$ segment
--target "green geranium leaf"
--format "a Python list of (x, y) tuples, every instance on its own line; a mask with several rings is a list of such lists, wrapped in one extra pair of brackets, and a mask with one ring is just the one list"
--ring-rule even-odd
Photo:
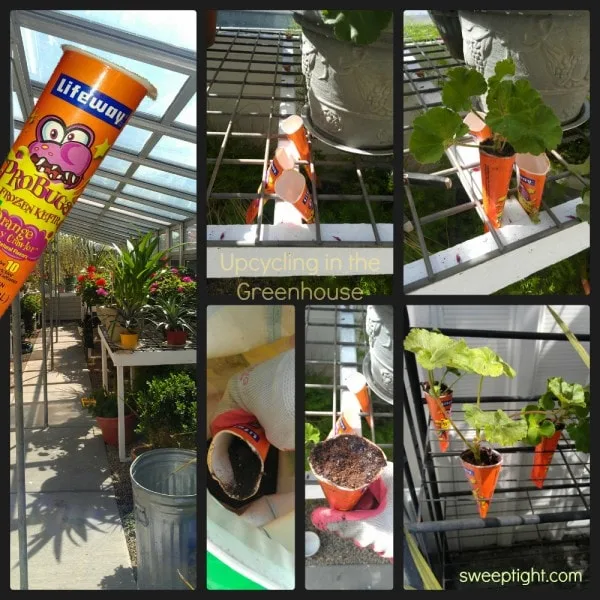
[(483, 376), (497, 377), (503, 375), (513, 378), (516, 373), (506, 362), (488, 347), (482, 347), (478, 348), (470, 349), (467, 355), (467, 364), (464, 365), (463, 369), (469, 372)]
[(548, 420), (544, 420), (539, 425), (539, 431), (541, 436), (545, 438), (552, 437), (556, 431), (555, 426), (553, 422)]
[(456, 368), (452, 367), (448, 367), (447, 370), (451, 373), (458, 377), (462, 374), (460, 370)]
[(488, 79), (488, 88), (492, 90), (502, 81), (504, 77), (509, 76), (514, 76), (515, 72), (515, 62), (510, 58), (508, 58), (497, 62), (495, 66), (495, 74)]
[(591, 224), (590, 217), (590, 189), (588, 188), (583, 192), (582, 197), (583, 202), (579, 204), (576, 208), (576, 214), (579, 219), (583, 221), (586, 221)]
[(576, 406), (585, 406), (586, 404), (585, 392), (583, 386), (577, 383), (571, 384), (559, 377), (555, 377), (548, 380), (548, 388), (556, 397), (560, 402), (562, 407), (566, 409)]
[(527, 424), (527, 428), (526, 440), (532, 445), (536, 445), (540, 442), (543, 435), (542, 432), (542, 427), (543, 423), (546, 419), (546, 414), (539, 412), (539, 405), (528, 405), (521, 410)]
[(442, 99), (444, 104), (448, 107), (456, 111), (469, 110), (472, 108), (471, 97), (477, 95), (481, 95), (485, 93), (487, 89), (487, 85), (484, 77), (477, 70), (464, 67), (456, 67), (448, 70), (447, 75), (448, 79), (444, 85), (442, 92)]
[(537, 403), (539, 407), (545, 410), (553, 410), (555, 406), (555, 397), (553, 393), (547, 390)]
[(305, 443), (318, 443), (320, 440), (320, 434), (319, 429), (310, 423), (305, 422)]
[(590, 420), (588, 416), (587, 418), (582, 419), (576, 424), (571, 424), (566, 427), (567, 431), (572, 441), (574, 442), (576, 450), (581, 452), (588, 453), (590, 452)]
[(464, 124), (460, 115), (445, 107), (434, 107), (416, 118), (413, 123), (413, 130), (409, 144), (410, 151), (419, 163), (434, 163), (441, 159), (446, 149), (458, 139), (464, 136), (468, 131), (468, 127)]
[(454, 367), (454, 362), (457, 356), (460, 356), (467, 351), (466, 343), (462, 340), (455, 340), (443, 334), (419, 328), (411, 329), (404, 341), (404, 349), (415, 354), (417, 360), (422, 367), (430, 372), (437, 368)]
[(522, 440), (527, 436), (528, 428), (527, 421), (522, 416), (518, 419), (511, 419), (503, 410), (489, 411), (482, 411), (475, 406), (463, 405), (465, 413), (465, 419), (470, 426), (476, 429), (483, 429), (485, 434), (485, 438), (488, 442), (498, 444), (502, 446), (510, 446)]
[(486, 413), (474, 404), (463, 404), (462, 408), (464, 413), (464, 419), (472, 429), (482, 429), (487, 422), (486, 417)]

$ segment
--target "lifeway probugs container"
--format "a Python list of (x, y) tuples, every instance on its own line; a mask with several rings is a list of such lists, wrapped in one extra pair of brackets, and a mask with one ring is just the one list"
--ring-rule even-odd
[(77, 48), (64, 45), (63, 55), (0, 170), (0, 318), (4, 314), (88, 183), (133, 113), (146, 95), (156, 100), (157, 89), (146, 80), (124, 69)]

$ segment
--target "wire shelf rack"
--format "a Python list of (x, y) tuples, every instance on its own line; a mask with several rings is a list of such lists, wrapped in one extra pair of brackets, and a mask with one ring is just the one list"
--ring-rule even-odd
[[(207, 200), (208, 212), (207, 243), (210, 253), (213, 248), (252, 247), (337, 247), (385, 248), (391, 253), (393, 242), (393, 223), (377, 222), (377, 208), (387, 204), (391, 215), (393, 196), (391, 191), (383, 193), (369, 184), (373, 176), (392, 177), (393, 167), (392, 157), (366, 157), (332, 151), (309, 133), (310, 155), (308, 161), (296, 161), (296, 167), (309, 175), (309, 187), (314, 203), (315, 219), (313, 224), (304, 224), (295, 210), (273, 194), (266, 193), (262, 182), (276, 147), (287, 144), (285, 135), (280, 132), (279, 122), (292, 114), (301, 114), (304, 103), (305, 85), (301, 70), (301, 37), (297, 32), (235, 28), (220, 28), (214, 45), (207, 50), (207, 101), (208, 171)], [(255, 179), (255, 189), (234, 189), (237, 184), (222, 173), (232, 166), (247, 170)], [(354, 203), (364, 223), (331, 222), (331, 215), (339, 214), (342, 203)], [(261, 198), (256, 223), (244, 224), (244, 213), (249, 202), (256, 198)], [(238, 219), (221, 218), (223, 207), (237, 202)], [(328, 181), (330, 190), (323, 191), (322, 185), (333, 171), (338, 181)], [(354, 182), (354, 193), (343, 193), (341, 180), (347, 188), (349, 182)], [(275, 204), (272, 216), (264, 210), (266, 203)]]
[[(582, 189), (589, 186), (589, 179), (569, 172), (564, 157), (552, 150), (552, 156), (565, 170), (547, 176), (538, 223), (533, 223), (516, 198), (516, 189), (510, 188), (505, 207), (503, 225), (500, 229), (492, 228), (483, 209), (478, 149), (454, 146), (445, 151), (450, 166), (444, 165), (427, 176), (422, 173), (405, 173), (403, 179), (405, 198), (405, 253), (409, 246), (416, 259), (404, 264), (404, 288), (406, 293), (460, 294), (465, 292), (465, 280), (473, 285), (472, 293), (488, 294), (589, 247), (589, 224), (580, 222), (575, 216), (577, 205), (582, 202)], [(465, 64), (451, 57), (442, 40), (415, 41), (405, 36), (403, 49), (404, 139), (403, 153), (406, 171), (419, 169), (407, 147), (413, 119), (424, 110), (441, 105), (441, 90), (449, 68)], [(415, 198), (415, 186), (426, 185), (448, 190), (455, 187), (457, 180), (460, 185), (455, 204), (424, 213), (424, 209)], [(445, 220), (448, 237), (448, 249), (440, 240), (428, 238), (428, 225)], [(571, 130), (589, 119), (588, 103), (574, 122), (564, 126), (563, 142), (568, 142), (579, 134)], [(570, 185), (562, 192), (552, 187), (566, 181)], [(485, 277), (492, 265), (496, 274), (495, 278)], [(467, 271), (472, 271), (472, 278), (463, 277)], [(470, 239), (459, 239), (466, 236), (464, 230), (469, 231)], [(490, 232), (483, 234), (485, 225)]]
[[(151, 352), (188, 350), (197, 348), (196, 341), (196, 330), (188, 332), (188, 340), (184, 346), (168, 346), (161, 332), (154, 328), (144, 328), (139, 335), (138, 345), (135, 350), (130, 352)], [(98, 326), (102, 331), (104, 337), (113, 352), (124, 351), (120, 344), (112, 339), (110, 333), (104, 325), (100, 324)]]
[[(404, 486), (415, 512), (404, 511), (408, 530), (419, 537), (422, 547), (430, 548), (429, 557), (438, 578), (446, 589), (460, 588), (462, 583), (468, 583), (460, 576), (463, 572), (527, 570), (564, 571), (566, 557), (571, 573), (578, 573), (571, 582), (575, 587), (586, 585), (589, 579), (590, 492), (590, 456), (577, 452), (566, 431), (563, 432), (542, 488), (538, 489), (529, 478), (533, 460), (534, 448), (520, 445), (502, 448), (503, 466), (486, 519), (481, 519), (459, 457), (464, 448), (462, 441), (451, 435), (448, 450), (441, 453), (431, 418), (427, 417), (426, 402), (421, 398), (419, 378), (414, 355), (405, 352), (406, 377), (404, 391), (404, 419), (408, 433), (403, 444), (417, 448), (417, 472), (411, 469), (405, 457)], [(481, 399), (482, 410), (504, 409), (514, 412), (540, 398), (485, 397)], [(473, 432), (464, 421), (463, 405), (477, 402), (473, 397), (455, 397), (452, 406), (452, 419), (468, 438)], [(498, 332), (452, 330), (453, 334), (471, 337), (494, 337)], [(516, 332), (504, 332), (505, 337), (528, 339), (535, 334)], [(560, 339), (556, 334), (539, 334), (542, 339)], [(577, 335), (580, 341), (589, 341), (589, 336)], [(497, 587), (497, 583), (488, 582), (491, 587)], [(541, 585), (550, 581), (536, 581)]]

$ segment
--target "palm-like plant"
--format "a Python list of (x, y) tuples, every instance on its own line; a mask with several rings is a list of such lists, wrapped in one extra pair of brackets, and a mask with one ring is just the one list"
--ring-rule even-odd
[(165, 331), (194, 331), (193, 320), (195, 316), (195, 308), (186, 303), (182, 303), (181, 297), (176, 295), (171, 295), (164, 297), (157, 297), (154, 305), (146, 307), (149, 313), (149, 320), (159, 329)]

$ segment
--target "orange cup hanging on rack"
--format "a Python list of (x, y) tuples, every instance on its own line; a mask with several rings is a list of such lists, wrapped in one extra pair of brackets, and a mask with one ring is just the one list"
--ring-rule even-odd
[(309, 161), (309, 149), (307, 133), (301, 117), (297, 115), (293, 115), (285, 119), (281, 124), (281, 128), (286, 135), (294, 144), (301, 160)]
[(494, 455), (498, 456), (499, 462), (493, 465), (480, 466), (471, 464), (463, 458), (466, 451), (461, 455), (462, 464), (467, 479), (471, 486), (473, 495), (477, 504), (479, 513), (481, 518), (486, 518), (493, 496), (501, 470), (503, 460), (501, 455), (497, 452), (493, 451)]
[(554, 435), (548, 438), (543, 438), (541, 442), (535, 447), (534, 456), (534, 461), (530, 477), (532, 481), (538, 489), (542, 489), (548, 471), (561, 436), (561, 430), (554, 432)]
[(6, 312), (49, 243), (54, 237), (92, 176), (135, 110), (146, 95), (156, 100), (157, 91), (148, 81), (120, 67), (72, 46), (64, 45), (63, 55), (3, 164), (0, 171), (0, 318)]
[[(480, 164), (482, 183), (483, 207), (493, 227), (498, 229), (502, 224), (502, 216), (508, 192), (509, 185), (515, 161), (515, 156), (505, 157), (495, 156), (481, 149), (480, 150)], [(483, 230), (487, 231), (487, 224)]]
[[(446, 452), (449, 446), (449, 436), (448, 431), (450, 427), (450, 423), (434, 398), (429, 394), (425, 392), (425, 397), (436, 432), (436, 433), (442, 452)], [(451, 412), (453, 397), (452, 393), (445, 393), (438, 399), (441, 403), (448, 418)]]
[(307, 186), (304, 176), (295, 170), (285, 170), (275, 182), (275, 192), (281, 199), (291, 203), (301, 214), (303, 219), (308, 223), (314, 222), (314, 210), (312, 198)]

